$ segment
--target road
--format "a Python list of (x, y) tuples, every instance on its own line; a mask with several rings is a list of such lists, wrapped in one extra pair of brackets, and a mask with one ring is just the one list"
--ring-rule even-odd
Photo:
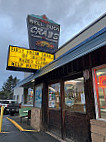
[(7, 133), (0, 133), (0, 142), (59, 142), (58, 140), (51, 136), (43, 132), (23, 132), (18, 130), (11, 122), (6, 119), (7, 116), (4, 115), (3, 121), (2, 132), (9, 132)]

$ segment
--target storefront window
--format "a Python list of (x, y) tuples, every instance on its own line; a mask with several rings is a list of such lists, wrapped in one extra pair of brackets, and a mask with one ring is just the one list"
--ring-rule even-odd
[(41, 108), (42, 104), (42, 84), (41, 86), (37, 86), (35, 89), (35, 107), (40, 108)]
[(60, 83), (55, 83), (57, 84), (53, 84), (49, 86), (49, 105), (48, 103), (49, 108), (54, 108), (59, 109), (60, 107)]
[(32, 105), (33, 103), (33, 90), (34, 89), (30, 88), (28, 90), (27, 103), (25, 104)]
[(95, 99), (97, 111), (96, 111), (98, 119), (99, 118), (101, 118), (106, 119), (106, 65), (93, 69), (93, 75), (94, 83), (94, 87), (95, 97), (96, 95)]
[(86, 110), (85, 100), (84, 85), (84, 78), (77, 78), (79, 79), (70, 80), (65, 82), (64, 86), (65, 94), (65, 108), (71, 110), (69, 111), (80, 112), (84, 112), (85, 114)]

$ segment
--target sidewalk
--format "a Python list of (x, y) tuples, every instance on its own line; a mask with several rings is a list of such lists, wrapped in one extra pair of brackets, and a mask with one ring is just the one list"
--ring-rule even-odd
[(16, 114), (13, 116), (8, 115), (8, 117), (16, 122), (24, 129), (31, 130), (35, 130), (31, 127), (30, 122), (30, 120), (28, 125), (27, 123), (27, 119), (26, 118), (22, 118), (22, 122), (20, 122), (20, 118), (18, 114)]
[[(50, 134), (52, 133), (46, 132), (41, 131), (39, 132), (29, 132), (31, 133), (27, 132), (26, 131), (27, 135), (29, 135), (39, 142), (41, 141), (42, 142), (66, 142), (64, 141), (63, 140), (59, 138), (54, 135)], [(24, 129), (31, 130), (36, 130), (32, 128), (30, 124), (28, 126), (27, 121), (27, 119), (25, 118), (22, 119), (22, 122), (20, 122), (20, 116), (19, 118), (18, 114), (17, 114), (13, 116), (8, 115), (8, 119), (9, 118), (13, 120), (17, 123)], [(26, 132), (21, 132), (24, 133)]]
[[(19, 131), (19, 129), (18, 129), (6, 118), (11, 116), (7, 115), (4, 115), (3, 120), (3, 124), (2, 133), (0, 133), (0, 142), (59, 142), (59, 140), (58, 140), (53, 137), (49, 135), (44, 132), (37, 132), (23, 131)], [(12, 120), (13, 118), (13, 117), (15, 118), (14, 121), (17, 117), (15, 115), (15, 117), (13, 115)]]

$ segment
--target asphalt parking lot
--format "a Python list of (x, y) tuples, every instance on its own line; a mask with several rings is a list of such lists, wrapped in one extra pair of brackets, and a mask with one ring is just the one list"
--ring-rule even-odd
[[(50, 135), (46, 133), (41, 131), (39, 132), (29, 132), (19, 131), (19, 129), (17, 129), (8, 119), (7, 121), (7, 117), (12, 118), (10, 119), (16, 120), (16, 117), (18, 122), (19, 120), (17, 116), (11, 116), (11, 117), (8, 115), (4, 115), (3, 119), (2, 132), (1, 134), (0, 132), (0, 142), (36, 142), (34, 141), (39, 142), (58, 142), (61, 140), (58, 140)], [(23, 129), (32, 129), (29, 124), (28, 127), (24, 121), (21, 126), (25, 128)]]

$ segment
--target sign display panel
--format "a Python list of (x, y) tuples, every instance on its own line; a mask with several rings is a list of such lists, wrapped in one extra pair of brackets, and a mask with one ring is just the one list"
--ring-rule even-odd
[(104, 88), (106, 88), (106, 75), (102, 76), (99, 76), (99, 87)]
[(32, 71), (32, 72), (37, 70), (43, 67), (49, 63), (54, 60), (54, 55), (49, 53), (38, 51), (27, 49), (14, 46), (9, 46), (8, 60), (7, 65), (7, 69), (12, 70), (28, 71)]
[(58, 43), (60, 30), (60, 25), (59, 25), (53, 21), (48, 19), (45, 15), (41, 16), (32, 15), (28, 15), (27, 20), (28, 31), (29, 41), (29, 45), (30, 49), (33, 49), (46, 52), (51, 53), (55, 53), (58, 47)]

